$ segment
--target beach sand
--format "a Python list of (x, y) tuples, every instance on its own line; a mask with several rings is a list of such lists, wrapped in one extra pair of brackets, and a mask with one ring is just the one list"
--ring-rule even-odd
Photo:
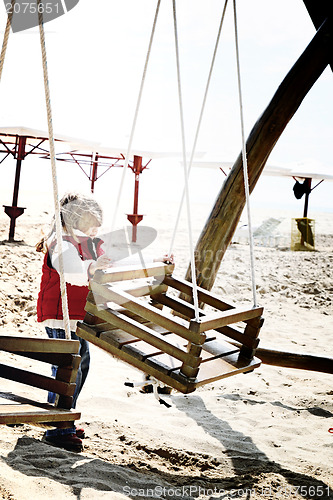
[[(333, 435), (327, 431), (333, 426), (332, 396), (333, 392), (332, 375), (262, 365), (252, 373), (228, 378), (206, 386), (189, 395), (174, 392), (164, 398), (172, 405), (169, 409), (159, 404), (153, 396), (124, 386), (125, 381), (141, 381), (142, 374), (91, 345), (91, 370), (77, 406), (83, 416), (80, 423), (87, 430), (83, 453), (77, 454), (51, 447), (41, 441), (44, 430), (34, 426), (0, 427), (0, 498), (15, 500), (67, 499), (180, 498), (220, 499), (333, 498)], [(333, 214), (316, 214), (316, 252), (291, 252), (286, 243), (290, 237), (290, 214), (282, 214), (284, 219), (279, 230), (286, 236), (281, 246), (255, 246), (258, 302), (264, 307), (265, 322), (261, 332), (260, 346), (332, 356), (333, 313)], [(42, 225), (49, 221), (50, 213), (42, 213), (28, 211), (17, 221), (16, 244), (7, 243), (9, 220), (3, 213), (0, 217), (0, 263), (2, 283), (0, 293), (0, 333), (18, 335), (46, 335), (36, 321), (36, 301), (39, 285), (42, 256), (33, 250)], [(226, 300), (249, 305), (252, 301), (248, 245), (232, 243), (226, 252), (213, 290)], [(146, 224), (161, 228), (156, 246), (167, 250), (174, 222), (156, 214), (145, 217)], [(183, 277), (189, 257), (186, 234), (181, 225), (175, 249), (178, 276)], [(45, 400), (45, 392), (2, 380), (2, 391), (14, 391), (34, 399)], [(205, 211), (197, 207), (195, 230), (196, 238), (206, 216)], [(33, 366), (33, 361), (17, 359), (16, 363), (27, 368)], [(268, 214), (256, 213), (259, 224)], [(0, 359), (10, 361), (3, 352)]]

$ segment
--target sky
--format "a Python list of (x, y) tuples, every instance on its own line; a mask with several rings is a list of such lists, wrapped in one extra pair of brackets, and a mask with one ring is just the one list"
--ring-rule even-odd
[[(45, 24), (49, 76), (54, 131), (58, 133), (99, 142), (106, 145), (127, 149), (145, 60), (156, 7), (156, 0), (80, 0), (77, 6), (65, 15)], [(280, 83), (315, 34), (315, 30), (302, 0), (237, 0), (237, 9), (245, 130), (246, 136), (268, 104)], [(182, 152), (178, 100), (171, 0), (162, 0), (133, 142), (133, 148), (159, 152)], [(177, 0), (177, 10), (186, 149), (191, 151), (224, 2), (220, 0)], [(217, 161), (234, 161), (241, 149), (241, 138), (233, 29), (232, 1), (229, 2), (196, 151), (206, 154), (202, 158)], [(308, 94), (276, 145), (268, 161), (271, 165), (304, 165), (333, 174), (331, 147), (333, 128), (332, 71), (327, 69)], [(38, 28), (32, 28), (18, 33), (11, 33), (1, 82), (0, 105), (1, 126), (23, 126), (47, 130)], [(165, 185), (177, 180), (168, 196), (179, 197), (183, 180), (180, 163), (169, 160), (159, 161), (154, 160), (145, 174), (141, 195), (161, 199), (167, 192)], [(279, 207), (283, 203), (301, 215), (303, 202), (295, 200), (292, 193), (293, 180), (262, 176), (253, 194), (254, 203)], [(192, 199), (212, 203), (223, 181), (221, 171), (194, 169), (191, 184)], [(311, 205), (313, 209), (333, 212), (332, 182), (324, 182), (311, 194)], [(22, 173), (21, 191), (35, 183), (36, 176), (41, 186), (49, 186), (44, 160), (34, 160), (27, 171)], [(65, 171), (59, 165), (61, 188), (72, 189), (72, 183), (88, 183), (82, 173), (70, 167)], [(107, 173), (98, 189), (117, 190), (120, 174)], [(132, 198), (132, 173), (127, 176), (128, 199)], [(5, 26), (5, 8), (1, 5), (2, 34)], [(13, 169), (5, 181), (11, 189)]]

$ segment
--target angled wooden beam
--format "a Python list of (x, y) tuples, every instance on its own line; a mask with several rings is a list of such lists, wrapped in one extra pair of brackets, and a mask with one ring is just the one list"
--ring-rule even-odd
[[(310, 43), (286, 76), (264, 112), (253, 127), (246, 144), (250, 190), (252, 192), (277, 141), (309, 91), (328, 65), (332, 58), (333, 49), (332, 36), (333, 31), (331, 21), (326, 19)], [(242, 155), (240, 154), (222, 187), (208, 219), (201, 233), (195, 249), (197, 277), (198, 285), (208, 290), (212, 288), (222, 259), (236, 228), (245, 205), (243, 174)], [(189, 267), (186, 274), (186, 279), (191, 281), (191, 272)]]
[[(306, 8), (316, 29), (316, 31), (329, 16), (332, 20), (333, 14), (333, 6), (331, 0), (303, 0)], [(330, 65), (332, 71), (333, 69), (333, 54), (330, 60)]]
[[(307, 370), (308, 371), (316, 371), (331, 374), (333, 374), (333, 358), (325, 355), (317, 355), (306, 353), (298, 353), (265, 348), (260, 347), (256, 349), (256, 356), (265, 364), (282, 367)], [(238, 342), (231, 342), (229, 343), (237, 347), (242, 347)]]

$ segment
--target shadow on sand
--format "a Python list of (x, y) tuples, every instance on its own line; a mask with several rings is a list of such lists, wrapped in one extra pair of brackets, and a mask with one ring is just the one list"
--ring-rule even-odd
[[(13, 451), (4, 459), (10, 467), (28, 476), (43, 477), (67, 486), (74, 497), (81, 500), (83, 490), (88, 488), (96, 491), (95, 498), (100, 497), (114, 499), (120, 498), (143, 499), (153, 498), (168, 499), (210, 499), (219, 500), (233, 498), (243, 499), (282, 498), (326, 499), (333, 498), (333, 491), (328, 485), (312, 476), (290, 470), (269, 459), (253, 442), (251, 438), (232, 428), (229, 423), (218, 418), (209, 411), (198, 395), (190, 398), (171, 397), (175, 406), (198, 424), (209, 435), (220, 441), (223, 447), (221, 456), (209, 461), (211, 457), (201, 456), (207, 460), (207, 465), (197, 472), (193, 460), (193, 475), (181, 467), (182, 460), (186, 454), (185, 450), (148, 448), (143, 444), (139, 449), (144, 449), (147, 454), (144, 463), (145, 467), (140, 466), (140, 461), (131, 460), (125, 465), (117, 465), (117, 458), (110, 453), (113, 463), (81, 454), (76, 454), (52, 447), (38, 440), (25, 436), (19, 438)], [(164, 459), (164, 472), (149, 466), (149, 458), (154, 458), (158, 455)], [(179, 457), (178, 472), (173, 472), (175, 461)], [(196, 454), (191, 454), (192, 459), (196, 459)]]

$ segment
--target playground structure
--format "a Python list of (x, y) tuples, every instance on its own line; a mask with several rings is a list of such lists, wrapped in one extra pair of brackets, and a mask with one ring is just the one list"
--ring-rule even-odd
[[(253, 190), (264, 168), (268, 157), (280, 135), (310, 89), (330, 62), (333, 32), (331, 21), (331, 12), (326, 3), (307, 0), (305, 4), (318, 30), (314, 38), (284, 80), (269, 105), (252, 130), (249, 137), (224, 184), (198, 241), (185, 281), (174, 279), (171, 267), (165, 266), (156, 274), (156, 267), (124, 271), (119, 274), (111, 272), (99, 273), (91, 284), (91, 292), (87, 304), (87, 316), (78, 328), (78, 334), (94, 342), (125, 361), (131, 360), (133, 365), (182, 392), (192, 392), (196, 387), (220, 378), (251, 370), (261, 363), (254, 355), (260, 354), (262, 362), (272, 364), (333, 373), (333, 359), (329, 357), (306, 357), (306, 364), (299, 359), (302, 355), (294, 355), (273, 350), (257, 349), (259, 331), (262, 324), (262, 309), (255, 302), (252, 308), (241, 309), (237, 306), (227, 303), (210, 293), (225, 250), (230, 242), (246, 202), (247, 192)], [(54, 173), (55, 163), (54, 138), (52, 125), (47, 74), (43, 24), (41, 19), (40, 26), (48, 117), (51, 166)], [(41, 344), (36, 342), (35, 352), (31, 343), (12, 336), (10, 340), (12, 344), (11, 348), (4, 342), (4, 351), (35, 353), (30, 357), (45, 360)], [(146, 284), (124, 292), (113, 284), (128, 279), (140, 279), (149, 277), (158, 278), (158, 283)], [(73, 357), (73, 364), (62, 365), (67, 375), (64, 391), (57, 385), (57, 392), (68, 399), (72, 396), (75, 365)], [(29, 379), (27, 374), (5, 368), (0, 370), (0, 375), (22, 383)], [(26, 144), (23, 139), (17, 142), (17, 188), (14, 192), (18, 193), (20, 163), (24, 157)], [(17, 196), (13, 196), (13, 205), (6, 210), (14, 227), (22, 207), (17, 207)], [(21, 421), (19, 416), (8, 410), (4, 423)], [(167, 287), (172, 287), (182, 294), (178, 299), (166, 295)], [(217, 340), (217, 332), (232, 339), (227, 345)], [(56, 222), (58, 239), (60, 233), (59, 208), (56, 202)], [(97, 172), (94, 166), (98, 158), (93, 159), (91, 181), (96, 182)], [(141, 216), (133, 209), (132, 219), (135, 226)], [(150, 295), (152, 304), (136, 298), (142, 295)], [(165, 365), (164, 360), (168, 356), (176, 360), (174, 364)], [(126, 167), (131, 151), (131, 142), (124, 160)], [(216, 310), (208, 313), (203, 310), (205, 303)], [(49, 387), (42, 378), (36, 376), (45, 389)], [(62, 405), (67, 408), (71, 401), (60, 399)], [(66, 413), (66, 420), (79, 418), (75, 412), (71, 417)], [(141, 168), (138, 162), (134, 172), (138, 177)], [(186, 318), (186, 326), (178, 319), (178, 315)], [(231, 325), (243, 322), (243, 330)], [(52, 418), (64, 421), (64, 415), (56, 417), (54, 412)], [(169, 307), (174, 317), (164, 311), (165, 306)], [(109, 307), (110, 302), (115, 303), (119, 308)], [(155, 363), (159, 355), (164, 362)], [(37, 421), (37, 416), (32, 416), (31, 421)], [(47, 417), (41, 416), (38, 421), (43, 421)], [(30, 376), (31, 383), (35, 374)], [(3, 64), (4, 49), (1, 58)]]

